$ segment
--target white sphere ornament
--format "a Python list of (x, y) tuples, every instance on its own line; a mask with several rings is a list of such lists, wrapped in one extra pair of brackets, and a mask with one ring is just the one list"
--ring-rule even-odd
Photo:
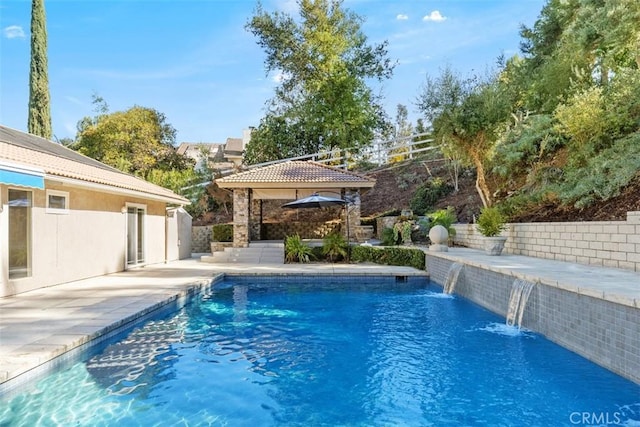
[(429, 248), (430, 251), (444, 252), (448, 252), (448, 248), (447, 241), (448, 243), (449, 234), (447, 230), (444, 226), (440, 225), (435, 225), (430, 229), (429, 234), (429, 238), (432, 244)]

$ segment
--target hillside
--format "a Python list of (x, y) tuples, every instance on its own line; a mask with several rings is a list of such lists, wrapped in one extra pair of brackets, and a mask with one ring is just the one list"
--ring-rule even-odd
[[(417, 160), (410, 162), (404, 162), (393, 166), (367, 172), (366, 175), (376, 178), (376, 185), (362, 196), (362, 217), (374, 217), (393, 211), (397, 212), (410, 206), (410, 202), (417, 188), (430, 178), (439, 177), (451, 184), (452, 179), (443, 160), (425, 162)], [(514, 222), (550, 222), (625, 220), (627, 211), (640, 211), (640, 172), (635, 178), (618, 196), (606, 201), (597, 203), (585, 209), (568, 208), (551, 203), (534, 207), (518, 217), (510, 219)], [(453, 192), (440, 200), (433, 206), (434, 210), (453, 206), (459, 222), (464, 223), (473, 222), (473, 216), (479, 214), (482, 204), (475, 188), (475, 176), (472, 171), (466, 170), (461, 174), (458, 192)], [(277, 221), (284, 213), (284, 217), (293, 220), (331, 220), (337, 218), (335, 209), (288, 211), (282, 212), (277, 209), (278, 203), (264, 210), (269, 213), (266, 220)]]
[[(432, 178), (439, 177), (451, 184), (452, 179), (443, 160), (428, 161), (414, 160), (363, 173), (376, 179), (376, 185), (362, 196), (362, 217), (373, 217), (390, 213), (394, 214), (410, 206), (410, 202), (417, 188), (423, 183)], [(530, 209), (525, 213), (516, 218), (511, 218), (511, 222), (548, 222), (625, 220), (627, 211), (640, 211), (640, 172), (620, 195), (604, 202), (600, 202), (582, 210), (573, 208), (562, 207), (552, 204), (541, 205)], [(460, 175), (459, 190), (442, 198), (433, 206), (433, 210), (445, 208), (452, 205), (460, 223), (473, 223), (473, 216), (478, 214), (482, 204), (475, 188), (475, 176), (472, 171), (466, 170)], [(280, 208), (282, 201), (265, 201), (263, 208), (264, 222), (295, 221), (331, 221), (339, 218), (339, 207), (316, 209), (285, 210)], [(194, 224), (199, 225), (228, 222), (232, 221), (231, 212), (209, 212), (199, 219), (194, 220)]]
[[(450, 183), (451, 179), (443, 161), (425, 163), (416, 161), (394, 167), (368, 173), (377, 179), (376, 186), (362, 197), (362, 216), (375, 216), (387, 211), (407, 208), (417, 187), (431, 176), (440, 177)], [(627, 211), (640, 211), (640, 173), (638, 173), (628, 186), (617, 196), (609, 200), (597, 203), (584, 209), (562, 207), (557, 204), (540, 205), (515, 218), (511, 218), (511, 222), (556, 222), (625, 220)], [(461, 176), (458, 190), (443, 198), (435, 205), (434, 210), (451, 206), (455, 209), (459, 222), (468, 223), (473, 221), (473, 215), (479, 214), (482, 204), (475, 188), (475, 175), (467, 170)]]
[[(362, 217), (373, 217), (391, 211), (398, 211), (409, 208), (412, 197), (419, 186), (431, 178), (439, 177), (449, 183), (453, 180), (449, 175), (444, 160), (417, 161), (407, 162), (366, 173), (376, 179), (376, 186), (362, 196)], [(468, 172), (461, 175), (459, 185), (459, 191), (452, 193), (438, 201), (434, 206), (434, 210), (450, 206), (454, 207), (459, 222), (471, 222), (474, 214), (478, 213), (482, 204), (480, 199), (475, 189), (475, 176)]]

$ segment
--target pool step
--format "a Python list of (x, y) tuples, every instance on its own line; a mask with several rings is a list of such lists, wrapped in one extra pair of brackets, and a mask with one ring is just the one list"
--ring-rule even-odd
[(202, 256), (200, 261), (214, 263), (253, 264), (284, 264), (284, 246), (282, 242), (253, 242), (246, 248), (238, 248), (228, 247), (221, 251), (215, 252), (211, 255)]

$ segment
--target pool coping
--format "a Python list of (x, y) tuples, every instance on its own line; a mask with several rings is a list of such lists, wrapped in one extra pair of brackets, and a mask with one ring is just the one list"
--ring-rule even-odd
[(640, 273), (627, 270), (568, 263), (567, 262), (505, 254), (498, 256), (489, 256), (482, 251), (466, 248), (459, 248), (455, 247), (446, 252), (430, 252), (426, 250), (427, 255), (438, 257), (495, 272), (508, 275), (531, 282), (537, 282), (581, 295), (592, 297), (635, 308), (640, 308)]

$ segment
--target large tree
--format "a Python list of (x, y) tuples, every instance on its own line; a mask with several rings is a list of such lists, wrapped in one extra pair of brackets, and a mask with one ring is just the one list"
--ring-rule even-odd
[(439, 142), (455, 152), (476, 168), (476, 188), (484, 206), (492, 206), (493, 197), (488, 184), (486, 166), (495, 144), (509, 119), (513, 104), (509, 93), (496, 76), (463, 78), (446, 67), (437, 78), (427, 77), (426, 82), (416, 102), (418, 108), (432, 125), (434, 138)]
[(128, 110), (111, 113), (104, 112), (93, 118), (84, 118), (79, 124), (79, 129), (74, 148), (86, 155), (123, 171), (147, 178), (153, 170), (169, 171), (186, 169), (193, 166), (189, 159), (177, 154), (174, 146), (176, 130), (166, 120), (165, 116), (156, 110), (138, 106), (134, 106)]
[(28, 128), (29, 133), (48, 139), (52, 138), (50, 107), (50, 99), (48, 79), (47, 37), (46, 24), (46, 19), (44, 5), (44, 0), (32, 0), (31, 33), (31, 53), (29, 83)]
[[(370, 46), (360, 27), (363, 19), (343, 8), (341, 0), (298, 0), (300, 20), (282, 12), (267, 13), (259, 4), (247, 27), (258, 39), (258, 43), (266, 52), (265, 66), (267, 73), (278, 72), (282, 77), (274, 97), (269, 101), (266, 116), (254, 133), (248, 152), (262, 155), (246, 158), (249, 163), (287, 157), (301, 151), (318, 151), (322, 149), (362, 147), (369, 144), (375, 132), (383, 127), (385, 116), (378, 98), (366, 84), (366, 80), (373, 78), (381, 81), (392, 76), (393, 65), (387, 57), (386, 42)], [(251, 148), (257, 144), (268, 144), (272, 149)]]
[(640, 3), (636, 0), (549, 0), (542, 10), (533, 27), (521, 27), (521, 48), (525, 61), (520, 64), (520, 85), (526, 89), (525, 104), (529, 110), (539, 113), (550, 113), (561, 103), (570, 98), (573, 94), (587, 90), (594, 85), (606, 87), (613, 76), (628, 68), (640, 68)]

